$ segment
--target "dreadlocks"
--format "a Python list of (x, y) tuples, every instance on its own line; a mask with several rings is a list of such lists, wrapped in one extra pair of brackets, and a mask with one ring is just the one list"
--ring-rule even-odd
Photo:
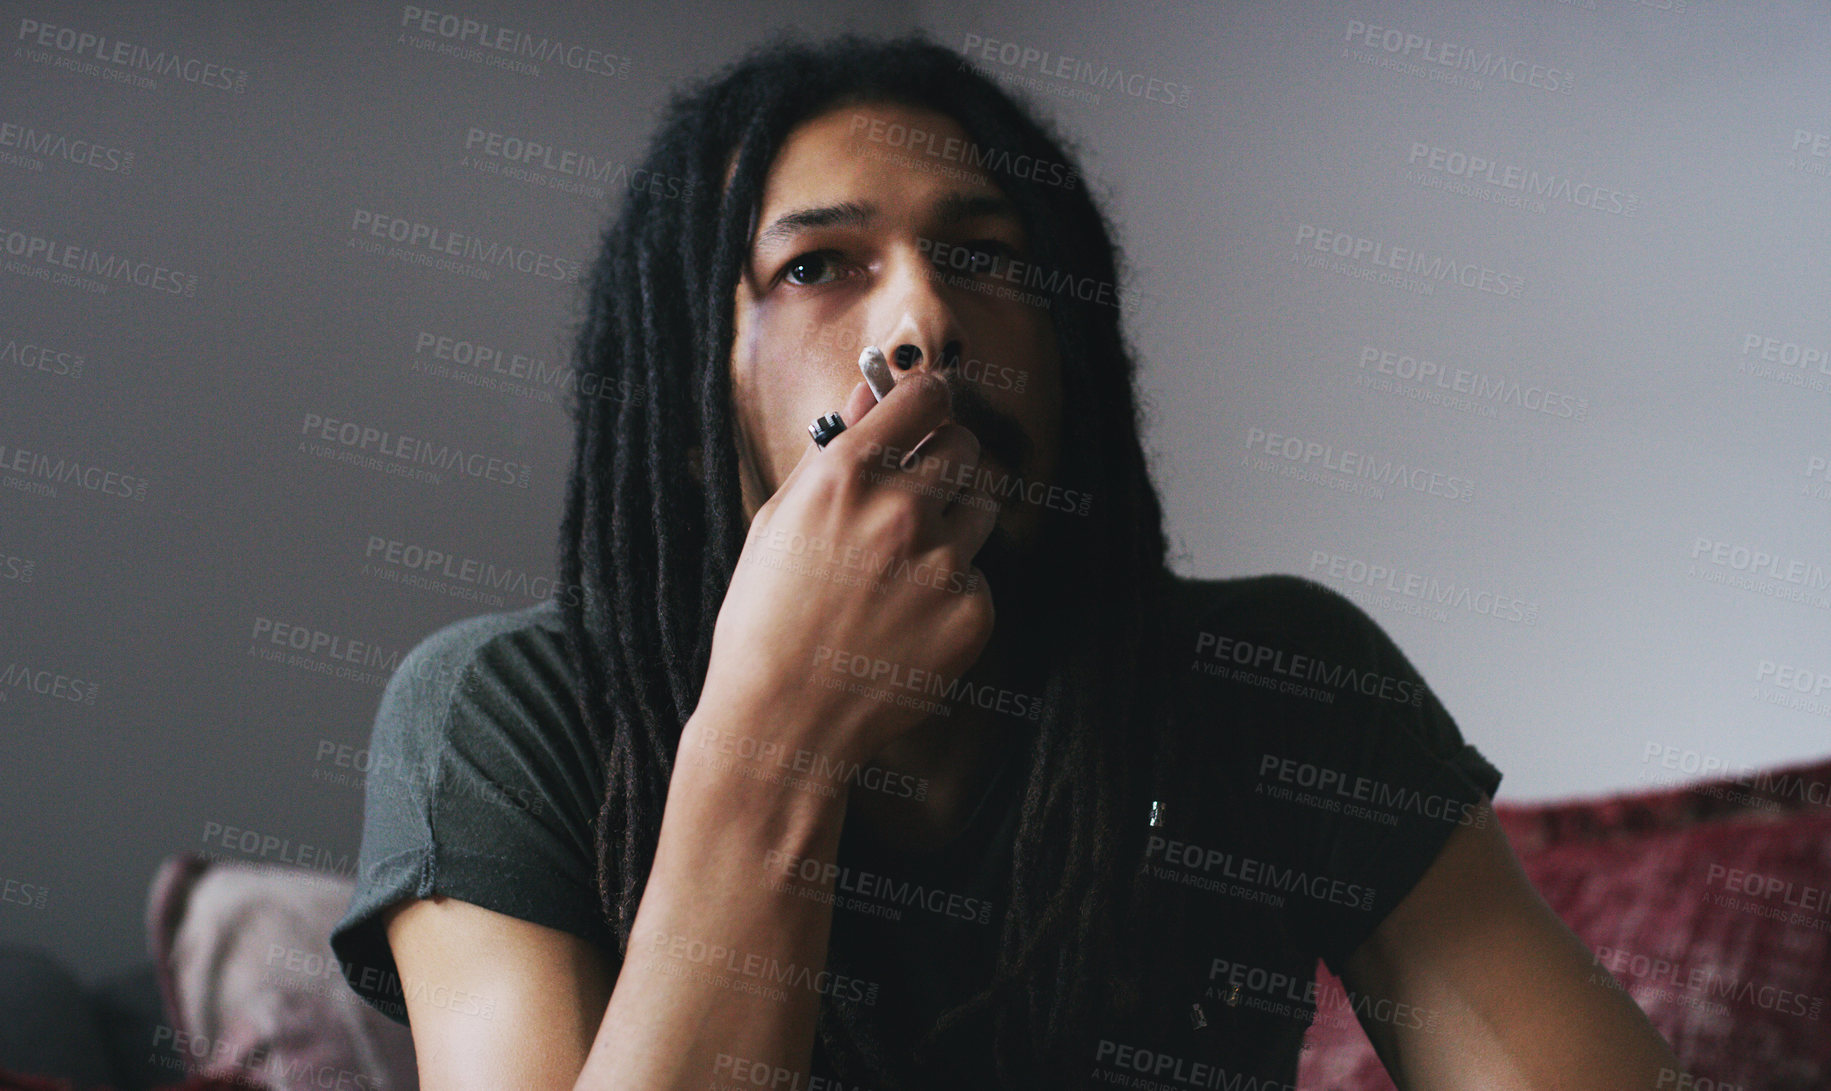
[[(1116, 254), (1105, 219), (1075, 176), (999, 169), (1000, 162), (1068, 164), (1061, 141), (955, 54), (920, 37), (878, 42), (848, 37), (821, 44), (774, 42), (671, 100), (642, 165), (680, 185), (632, 192), (605, 231), (589, 278), (574, 350), (579, 391), (622, 392), (622, 397), (578, 395), (572, 407), (577, 433), (561, 534), (561, 579), (583, 592), (564, 603), (566, 632), (581, 680), (582, 713), (608, 784), (596, 825), (597, 877), (603, 912), (624, 951), (652, 862), (677, 745), (702, 690), (715, 622), (745, 539), (729, 375), (735, 295), (766, 173), (792, 128), (841, 104), (893, 102), (931, 109), (957, 120), (977, 148), (1001, 151), (985, 165), (1020, 212), (1038, 265), (1116, 285)], [(1032, 743), (996, 966), (989, 986), (945, 1016), (920, 1047), (939, 1050), (950, 1028), (989, 1018), (1003, 1081), (1071, 1083), (1086, 1073), (1083, 1046), (1098, 1006), (1135, 1004), (1141, 987), (1121, 934), (1144, 928), (1144, 801), (1176, 757), (1159, 739), (1159, 701), (1145, 669), (1160, 659), (1147, 621), (1167, 578), (1161, 508), (1147, 471), (1117, 307), (1056, 299), (1050, 309), (1063, 372), (1062, 479), (1093, 495), (1093, 517), (1052, 515), (1050, 553), (1061, 561), (1049, 601), (1073, 623), (1054, 625), (1042, 722)], [(881, 1087), (902, 1087), (910, 1060), (892, 1055), (854, 1008), (822, 998), (817, 1034), (837, 1074)], [(838, 921), (828, 966), (844, 973)]]

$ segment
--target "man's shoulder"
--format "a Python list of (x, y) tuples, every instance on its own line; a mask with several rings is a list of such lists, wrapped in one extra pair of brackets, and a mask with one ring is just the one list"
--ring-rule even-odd
[(1422, 702), (1425, 686), (1393, 639), (1362, 607), (1338, 591), (1300, 575), (1268, 574), (1221, 579), (1175, 579), (1162, 644), (1165, 672), (1182, 698), (1204, 709), (1276, 707), (1278, 721), (1292, 717), (1357, 723), (1380, 704), (1367, 698), (1366, 679), (1393, 679), (1382, 686), (1415, 702)]
[(1225, 578), (1174, 576), (1166, 583), (1170, 620), (1178, 630), (1196, 633), (1223, 628), (1285, 634), (1293, 636), (1340, 634), (1344, 629), (1361, 629), (1374, 623), (1359, 606), (1340, 593), (1310, 578), (1291, 574), (1269, 573)]
[(577, 686), (560, 606), (548, 600), (525, 608), (465, 617), (438, 627), (403, 655), (377, 710), (368, 753), (359, 880), (348, 911), (331, 936), (339, 954), (361, 964), (392, 966), (379, 916), (385, 907), (404, 899), (446, 895), (499, 913), (583, 936), (614, 952), (598, 914), (592, 829), (604, 791), (604, 773), (576, 701)]
[(521, 609), (475, 615), (446, 624), (418, 642), (402, 658), (383, 696), (383, 715), (404, 713), (421, 724), (443, 716), (461, 699), (493, 699), (532, 694), (560, 697), (573, 686), (573, 673), (561, 613), (556, 602), (547, 600)]
[(403, 666), (410, 660), (446, 662), (468, 662), (500, 649), (563, 649), (565, 638), (564, 622), (556, 601), (544, 600), (521, 609), (472, 615), (449, 623), (420, 640), (403, 659)]

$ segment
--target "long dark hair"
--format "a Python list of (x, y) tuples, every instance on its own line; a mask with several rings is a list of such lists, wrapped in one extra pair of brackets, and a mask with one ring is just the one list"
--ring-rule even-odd
[[(577, 436), (562, 531), (562, 581), (582, 591), (564, 603), (565, 624), (582, 682), (582, 711), (608, 783), (595, 831), (602, 910), (624, 949), (653, 859), (676, 747), (703, 686), (715, 621), (745, 539), (729, 375), (735, 294), (766, 172), (797, 123), (845, 103), (886, 102), (926, 107), (957, 120), (1023, 220), (1036, 264), (1112, 287), (1121, 281), (1108, 225), (1078, 174), (1036, 166), (1073, 163), (1060, 139), (958, 55), (920, 37), (883, 41), (845, 37), (823, 43), (774, 42), (672, 99), (642, 165), (663, 183), (632, 192), (606, 230), (589, 277), (575, 348)], [(1077, 1082), (1087, 1072), (1086, 1043), (1098, 1009), (1137, 1002), (1136, 966), (1121, 940), (1121, 917), (1142, 905), (1148, 786), (1174, 758), (1157, 740), (1158, 687), (1146, 676), (1157, 657), (1148, 622), (1166, 580), (1163, 516), (1140, 443), (1132, 364), (1110, 294), (1099, 304), (1058, 297), (1050, 307), (1065, 386), (1061, 478), (1092, 494), (1087, 515), (1051, 513), (1056, 603), (1074, 622), (1055, 626), (1041, 722), (1030, 748), (1008, 901), (992, 983), (943, 1018), (923, 1046), (937, 1049), (962, 1022), (990, 1019), (1003, 1080)], [(879, 1087), (896, 1087), (911, 1061), (891, 1055), (854, 1008), (822, 1000), (818, 1036), (837, 1074)], [(841, 972), (847, 955), (835, 941), (828, 967)]]

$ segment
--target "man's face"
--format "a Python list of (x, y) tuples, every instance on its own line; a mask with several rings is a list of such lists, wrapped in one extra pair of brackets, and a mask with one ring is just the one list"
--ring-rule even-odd
[[(731, 370), (747, 521), (811, 447), (807, 423), (842, 404), (861, 377), (856, 361), (864, 345), (880, 346), (899, 380), (909, 372), (910, 347), (920, 352), (912, 368), (938, 371), (954, 386), (955, 421), (973, 431), (982, 445), (981, 468), (991, 486), (1010, 477), (1054, 483), (1062, 398), (1058, 355), (1047, 308), (989, 290), (1008, 283), (961, 267), (974, 251), (999, 259), (997, 269), (1028, 257), (1027, 241), (1016, 211), (987, 176), (954, 158), (908, 152), (908, 132), (920, 129), (937, 150), (967, 134), (947, 116), (920, 108), (875, 104), (842, 107), (808, 120), (792, 131), (768, 173), (747, 262), (737, 293)], [(1011, 493), (999, 514), (993, 546), (1026, 551), (1037, 544), (1043, 509)]]

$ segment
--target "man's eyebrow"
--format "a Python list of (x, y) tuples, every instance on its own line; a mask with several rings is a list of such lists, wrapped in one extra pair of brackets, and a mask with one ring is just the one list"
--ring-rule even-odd
[(984, 216), (1000, 216), (1019, 219), (1017, 207), (1002, 195), (987, 193), (972, 194), (956, 191), (946, 195), (935, 205), (935, 216), (941, 223), (949, 224)]
[(846, 201), (834, 205), (800, 209), (786, 213), (775, 220), (758, 235), (756, 245), (759, 249), (808, 229), (835, 226), (863, 226), (876, 216), (877, 208), (874, 204)]

